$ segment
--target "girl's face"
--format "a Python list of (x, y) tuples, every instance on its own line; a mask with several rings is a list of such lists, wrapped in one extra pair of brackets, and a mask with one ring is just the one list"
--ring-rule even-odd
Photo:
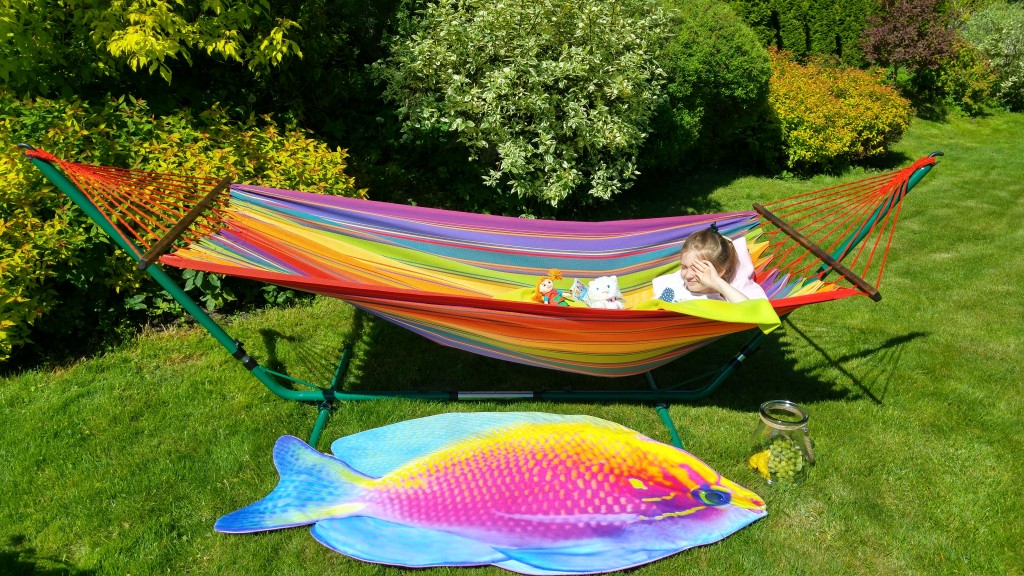
[(553, 290), (553, 282), (550, 278), (545, 278), (539, 285), (538, 289), (540, 293), (545, 294)]
[[(716, 291), (702, 282), (699, 275), (693, 265), (695, 261), (703, 259), (701, 254), (693, 251), (684, 253), (681, 257), (681, 267), (680, 274), (684, 283), (685, 288), (690, 292), (696, 294), (700, 294), (715, 293)], [(718, 269), (720, 276), (722, 272)]]

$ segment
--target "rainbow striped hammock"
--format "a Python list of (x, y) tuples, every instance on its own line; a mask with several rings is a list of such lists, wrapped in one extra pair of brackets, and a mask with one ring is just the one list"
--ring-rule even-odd
[[(777, 326), (779, 317), (805, 305), (863, 294), (876, 298), (903, 196), (937, 162), (933, 154), (903, 169), (823, 190), (755, 205), (752, 211), (601, 222), (533, 220), (457, 212), (200, 179), (64, 162), (43, 151), (29, 150), (25, 154), (69, 195), (80, 190), (88, 199), (80, 203), (136, 260), (235, 276), (335, 297), (441, 344), (500, 359), (574, 373), (614, 377), (648, 372), (728, 334)], [(651, 279), (677, 267), (679, 247), (688, 234), (713, 224), (729, 237), (745, 236), (759, 282), (771, 300), (748, 308), (717, 302), (681, 307), (652, 304)], [(630, 310), (613, 310), (552, 306), (507, 297), (534, 284), (551, 269), (561, 269), (565, 281), (616, 274)]]

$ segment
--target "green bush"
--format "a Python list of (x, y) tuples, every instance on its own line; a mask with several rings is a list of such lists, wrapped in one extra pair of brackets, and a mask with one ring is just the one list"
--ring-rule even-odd
[(648, 125), (664, 81), (654, 58), (667, 30), (664, 14), (652, 0), (590, 0), (581, 3), (564, 0), (438, 0), (416, 13), (407, 34), (391, 43), (392, 55), (375, 67), (380, 78), (387, 83), (386, 97), (397, 106), (408, 137), (437, 137), (449, 132), (470, 150), (471, 160), (480, 160), (489, 170), (485, 182), (494, 188), (521, 198), (536, 198), (554, 206), (578, 190), (598, 198), (608, 198), (625, 188), (634, 176), (638, 151), (646, 136)]
[(1012, 111), (1024, 111), (1024, 5), (1018, 2), (1014, 3), (996, 2), (985, 7), (974, 14), (965, 24), (962, 32), (966, 40), (976, 47), (998, 73), (998, 84), (995, 94), (1002, 104)]
[(883, 84), (881, 73), (847, 68), (828, 61), (813, 59), (802, 65), (796, 63), (788, 53), (770, 50), (773, 70), (769, 99), (773, 116), (781, 131), (786, 167), (797, 172), (840, 169), (852, 161), (883, 153), (890, 144), (899, 140), (908, 127), (912, 113), (909, 102), (900, 96), (896, 90)]
[(698, 153), (706, 158), (721, 152), (740, 129), (756, 120), (767, 103), (768, 85), (771, 74), (770, 60), (755, 35), (727, 4), (714, 0), (663, 0), (662, 5), (670, 15), (671, 39), (656, 58), (667, 77), (666, 98), (662, 100), (652, 125), (652, 134), (644, 149), (644, 166), (669, 169), (686, 164), (687, 156)]
[(937, 88), (944, 96), (947, 102), (969, 116), (977, 116), (983, 114), (988, 107), (996, 103), (993, 95), (998, 82), (998, 74), (979, 50), (959, 37), (954, 46), (954, 52), (952, 56), (943, 61), (938, 73)]
[[(240, 122), (230, 120), (224, 110), (215, 107), (194, 118), (184, 113), (154, 118), (143, 101), (123, 97), (92, 105), (76, 100), (20, 100), (7, 93), (0, 93), (0, 140), (9, 144), (0, 162), (0, 363), (15, 349), (33, 341), (50, 349), (97, 344), (105, 335), (125, 330), (133, 322), (177, 312), (175, 304), (152, 282), (145, 281), (128, 257), (114, 250), (113, 242), (28, 162), (13, 144), (24, 141), (70, 161), (128, 167), (157, 172), (212, 176), (236, 175), (235, 180), (257, 182), (264, 185), (346, 195), (362, 195), (345, 171), (347, 152), (327, 148), (287, 122), (282, 129), (269, 118), (248, 118)], [(207, 275), (192, 283), (193, 294), (213, 309), (235, 297), (232, 291)]]

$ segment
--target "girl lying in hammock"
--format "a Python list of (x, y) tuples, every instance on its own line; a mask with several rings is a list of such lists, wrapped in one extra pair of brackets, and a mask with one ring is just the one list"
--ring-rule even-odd
[(677, 302), (696, 299), (716, 299), (735, 303), (758, 298), (767, 298), (763, 290), (753, 279), (753, 267), (744, 237), (733, 241), (719, 233), (713, 224), (710, 228), (696, 232), (686, 238), (680, 253), (681, 270), (677, 272), (655, 278), (652, 282), (656, 298), (668, 302)]

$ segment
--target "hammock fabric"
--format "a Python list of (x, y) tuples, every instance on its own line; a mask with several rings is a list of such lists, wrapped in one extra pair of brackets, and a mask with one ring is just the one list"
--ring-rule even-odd
[[(936, 162), (927, 156), (905, 169), (810, 193), (766, 203), (756, 211), (602, 222), (534, 220), (466, 213), (237, 184), (183, 233), (171, 253), (159, 257), (163, 264), (251, 279), (339, 298), (439, 343), (491, 357), (559, 370), (601, 376), (623, 376), (652, 370), (725, 335), (754, 328), (771, 329), (782, 316), (804, 305), (864, 294), (866, 283), (858, 286), (821, 261), (803, 238), (848, 264), (860, 278), (875, 278), (873, 289), (879, 286), (902, 199), (908, 191), (911, 174)], [(41, 150), (26, 154), (58, 165), (137, 251), (138, 259), (209, 193), (214, 180), (64, 162)], [(652, 306), (651, 279), (677, 268), (680, 245), (687, 236), (714, 223), (728, 237), (746, 236), (758, 282), (770, 298), (770, 310), (764, 300), (740, 306), (716, 302)], [(506, 299), (509, 293), (532, 285), (552, 268), (561, 270), (565, 279), (556, 286), (565, 289), (572, 280), (617, 275), (629, 309), (613, 310), (552, 306)]]

